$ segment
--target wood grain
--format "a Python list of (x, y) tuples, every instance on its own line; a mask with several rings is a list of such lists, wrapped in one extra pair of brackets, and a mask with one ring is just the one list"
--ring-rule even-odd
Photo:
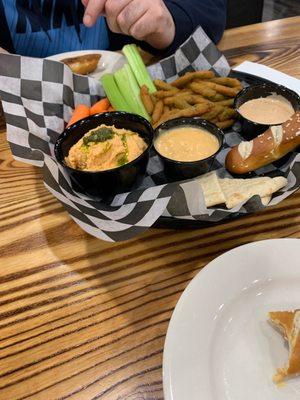
[[(219, 226), (202, 229), (180, 230), (152, 229), (143, 235), (125, 243), (109, 244), (87, 235), (69, 217), (60, 204), (43, 186), (40, 169), (12, 160), (4, 134), (0, 134), (0, 207), (1, 211), (0, 232), (1, 269), (0, 274), (0, 400), (43, 399), (159, 400), (163, 398), (162, 385), (162, 351), (169, 319), (176, 303), (187, 284), (200, 269), (216, 256), (234, 247), (257, 240), (284, 237), (300, 237), (300, 191), (278, 205), (258, 214), (242, 218)], [(230, 55), (233, 63), (238, 59), (256, 56), (263, 62), (300, 77), (300, 63), (293, 62), (300, 52), (295, 33), (295, 18), (287, 21), (277, 22), (275, 35), (273, 22), (254, 27), (240, 28), (227, 32), (220, 46)], [(259, 29), (262, 36), (256, 36)]]
[(300, 78), (300, 72), (299, 68), (300, 62), (300, 39), (299, 32), (300, 16), (284, 19), (227, 30), (218, 46), (221, 51), (230, 59), (231, 65), (235, 65), (240, 63), (245, 60), (259, 62), (282, 71), (295, 77)]

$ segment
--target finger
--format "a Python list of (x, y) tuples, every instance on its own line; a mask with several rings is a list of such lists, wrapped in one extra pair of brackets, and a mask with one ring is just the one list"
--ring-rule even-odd
[(174, 38), (175, 34), (175, 25), (172, 17), (166, 7), (161, 9), (157, 9), (153, 11), (149, 9), (130, 29), (129, 34), (138, 40), (144, 40), (152, 46), (156, 48), (161, 49), (168, 47), (172, 42)]
[(89, 0), (81, 0), (82, 3), (84, 7), (86, 7), (88, 3)]
[(89, 0), (85, 10), (84, 19), (83, 17), (83, 22), (87, 27), (91, 27), (92, 26), (96, 23), (97, 19), (104, 11), (105, 1), (107, 0)]
[(131, 0), (107, 0), (105, 4), (105, 10), (106, 20), (109, 27), (112, 32), (119, 33), (123, 33), (118, 24), (117, 19), (118, 16), (127, 5), (133, 1)]
[(129, 31), (129, 35), (134, 37), (135, 39), (139, 40), (143, 40), (153, 32), (153, 25), (151, 22), (151, 14), (150, 12), (146, 12), (143, 16), (136, 21), (130, 28)]
[(8, 51), (7, 51), (3, 48), (0, 47), (0, 53), (4, 53), (9, 54)]
[(147, 11), (149, 7), (149, 3), (144, 1), (137, 0), (133, 0), (121, 11), (117, 17), (117, 22), (121, 30), (124, 34), (129, 35), (131, 27), (138, 22), (138, 21)]

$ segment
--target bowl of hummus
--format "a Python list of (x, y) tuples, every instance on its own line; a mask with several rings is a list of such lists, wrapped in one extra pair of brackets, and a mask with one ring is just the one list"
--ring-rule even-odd
[(239, 115), (242, 126), (241, 134), (245, 139), (250, 140), (267, 130), (271, 126), (280, 125), (288, 120), (294, 113), (300, 109), (300, 98), (297, 93), (283, 86), (275, 84), (264, 83), (264, 84), (251, 85), (243, 89), (235, 98), (234, 107), (238, 114)]
[(121, 112), (109, 112), (88, 117), (72, 125), (61, 134), (56, 142), (54, 151), (57, 160), (64, 168), (70, 177), (73, 188), (77, 191), (91, 196), (102, 197), (108, 197), (128, 191), (137, 186), (145, 174), (149, 158), (149, 153), (153, 140), (153, 130), (148, 121), (138, 115)]

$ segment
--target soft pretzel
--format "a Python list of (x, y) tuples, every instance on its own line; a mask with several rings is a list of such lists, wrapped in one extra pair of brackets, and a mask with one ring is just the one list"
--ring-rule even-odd
[(227, 155), (226, 160), (226, 167), (228, 171), (237, 174), (242, 174), (253, 171), (269, 164), (281, 158), (288, 153), (296, 149), (300, 144), (300, 111), (297, 111), (291, 118), (281, 125), (272, 126), (265, 132), (254, 139), (247, 142), (243, 141), (238, 145), (232, 148)]

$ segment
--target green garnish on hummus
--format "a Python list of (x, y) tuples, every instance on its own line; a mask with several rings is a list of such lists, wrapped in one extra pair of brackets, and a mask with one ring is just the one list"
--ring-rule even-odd
[(118, 160), (118, 166), (121, 166), (126, 164), (127, 162), (128, 164), (128, 156), (127, 158), (126, 154), (123, 154)]
[(128, 146), (126, 136), (126, 134), (124, 134), (121, 136), (121, 140), (124, 148), (124, 152), (120, 158), (119, 158), (118, 162), (119, 166), (121, 166), (127, 163), (128, 163)]
[(96, 129), (92, 131), (90, 135), (86, 136), (83, 137), (83, 141), (84, 145), (86, 145), (91, 142), (97, 143), (106, 141), (113, 138), (114, 134), (113, 130), (111, 128), (103, 127), (99, 127), (101, 128), (96, 128)]

